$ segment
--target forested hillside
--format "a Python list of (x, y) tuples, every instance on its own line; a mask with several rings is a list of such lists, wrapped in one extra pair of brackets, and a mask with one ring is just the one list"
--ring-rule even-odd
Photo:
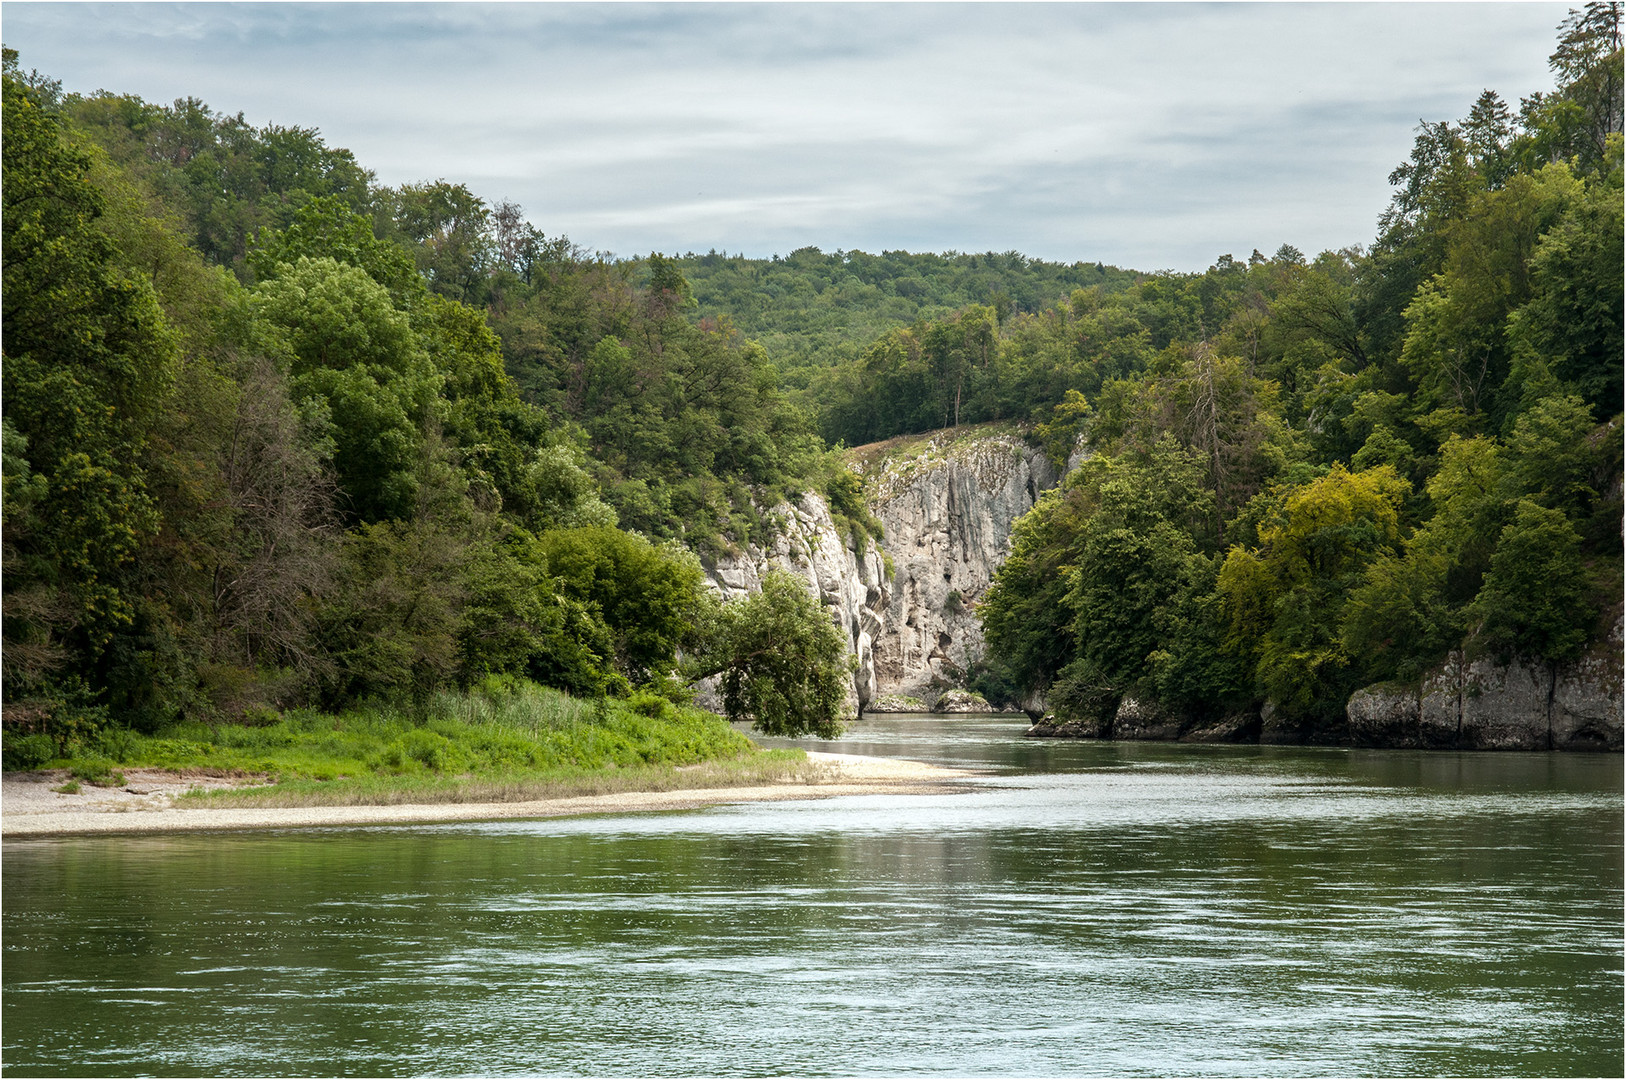
[(1382, 679), (1414, 679), (1453, 650), (1550, 664), (1574, 658), (1619, 618), (1621, 608), (1622, 182), (1620, 5), (1596, 3), (1566, 19), (1551, 64), (1559, 90), (1522, 99), (1517, 112), (1487, 90), (1461, 122), (1423, 124), (1370, 249), (1220, 261), (1201, 276), (1157, 278), (1111, 297), (1080, 290), (1067, 305), (1009, 321), (997, 334), (986, 310), (892, 334), (831, 375), (825, 429), (848, 438), (875, 438), (950, 418), (1031, 417), (1059, 457), (1081, 433), (1094, 455), (1016, 528), (1013, 554), (981, 609), (1004, 692), (1045, 690), (1059, 719), (1107, 723), (1122, 700), (1197, 720), (1254, 712), (1265, 702), (1308, 737), (1333, 737), (1352, 689)]
[[(576, 693), (683, 696), (671, 673), (721, 670), (764, 626), (823, 620), (778, 589), (752, 608), (720, 609), (703, 587), (702, 558), (766, 537), (775, 526), (762, 509), (812, 489), (863, 536), (863, 486), (832, 448), (985, 420), (1020, 420), (1059, 465), (1083, 445), (1092, 457), (1020, 525), (1010, 561), (980, 609), (994, 656), (980, 688), (997, 699), (1044, 692), (1060, 714), (1105, 716), (1127, 695), (1195, 716), (1274, 706), (1313, 729), (1334, 719), (1354, 686), (1418, 674), (1455, 646), (1555, 662), (1577, 655), (1618, 614), (1621, 585), (1622, 194), (1620, 5), (1595, 3), (1565, 21), (1551, 62), (1558, 90), (1510, 105), (1488, 90), (1462, 122), (1423, 124), (1370, 248), (1221, 257), (1205, 274), (1138, 274), (1092, 262), (1056, 265), (1019, 256), (798, 251), (767, 261), (716, 254), (617, 260), (538, 231), (512, 203), (488, 204), (451, 179), (389, 187), (310, 128), (253, 125), (189, 98), (164, 107), (115, 93), (71, 94), (6, 52), (4, 172), (4, 679), (6, 731), (46, 732), (64, 747), (110, 724), (153, 730), (177, 716), (228, 719), (387, 697), (414, 700), (491, 677), (528, 679)], [(840, 667), (818, 634), (819, 677)]]
[(762, 350), (724, 325), (689, 318), (686, 283), (660, 258), (647, 285), (634, 285), (636, 265), (601, 261), (519, 223), (512, 207), (489, 209), (460, 186), (440, 181), (389, 189), (310, 129), (251, 126), (190, 100), (160, 107), (121, 95), (72, 96), (7, 52), (4, 88), (4, 676), (6, 732), (48, 736), (60, 753), (88, 744), (107, 726), (150, 732), (175, 719), (263, 719), (292, 704), (337, 709), (368, 700), (426, 702), (438, 689), (520, 677), (589, 697), (642, 690), (645, 710), (686, 696), (674, 670), (741, 680), (738, 714), (775, 726), (736, 642), (764, 625), (807, 626), (805, 662), (792, 677), (827, 698), (844, 674), (839, 638), (812, 599), (779, 592), (759, 603), (719, 606), (706, 589), (698, 552), (746, 540), (763, 529), (756, 507), (808, 486), (857, 491), (804, 416), (782, 399)]
[(1018, 252), (921, 254), (890, 250), (875, 256), (861, 251), (825, 253), (812, 246), (773, 259), (751, 259), (712, 252), (673, 260), (692, 287), (697, 310), (729, 319), (739, 330), (768, 349), (783, 387), (816, 406), (819, 398), (805, 393), (820, 370), (857, 356), (866, 346), (895, 327), (948, 316), (972, 304), (988, 305), (1001, 320), (1019, 312), (1039, 312), (1067, 298), (1076, 288), (1095, 287), (1110, 293), (1127, 287), (1144, 275), (1096, 263), (1055, 264), (1025, 257)]

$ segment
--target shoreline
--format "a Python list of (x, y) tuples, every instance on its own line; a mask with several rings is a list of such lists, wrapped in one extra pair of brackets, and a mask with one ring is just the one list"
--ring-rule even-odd
[(512, 819), (687, 810), (719, 804), (817, 799), (860, 794), (931, 794), (954, 790), (955, 782), (982, 774), (906, 760), (807, 751), (809, 760), (829, 768), (829, 779), (749, 786), (625, 792), (512, 802), (452, 803), (246, 808), (175, 808), (172, 794), (159, 791), (118, 793), (137, 797), (121, 800), (110, 793), (100, 803), (77, 806), (56, 801), (81, 796), (42, 797), (51, 781), (7, 778), (0, 799), (0, 839), (35, 837), (453, 823)]

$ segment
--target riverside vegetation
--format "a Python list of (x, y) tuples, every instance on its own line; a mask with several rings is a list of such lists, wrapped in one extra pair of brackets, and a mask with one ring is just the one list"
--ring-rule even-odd
[[(125, 764), (261, 771), (356, 789), (417, 774), (532, 777), (632, 765), (656, 769), (746, 757), (783, 772), (782, 754), (763, 758), (719, 718), (687, 707), (692, 681), (719, 676), (732, 714), (767, 731), (832, 730), (847, 666), (839, 634), (805, 591), (776, 587), (728, 606), (712, 598), (697, 554), (758, 527), (749, 493), (827, 484), (840, 465), (775, 390), (759, 349), (683, 316), (680, 278), (636, 289), (624, 269), (603, 263), (562, 274), (558, 310), (579, 306), (593, 377), (522, 394), (453, 254), (489, 216), (452, 185), (377, 190), (346, 152), (327, 149), (313, 131), (250, 128), (191, 102), (160, 110), (127, 98), (70, 96), (5, 55), (4, 509), (6, 767), (72, 766), (93, 782)], [(594, 704), (564, 726), (459, 720), (489, 706), (508, 716), (542, 686)], [(798, 645), (794, 668), (764, 658), (763, 632)], [(479, 264), (487, 293), (523, 279)]]
[[(781, 260), (593, 254), (446, 179), (391, 188), (309, 128), (255, 127), (189, 98), (164, 107), (115, 93), (72, 94), (6, 52), (4, 87), (4, 740), (7, 768), (158, 762), (178, 746), (203, 747), (183, 767), (260, 769), (312, 785), (597, 769), (737, 758), (749, 748), (687, 706), (695, 679), (719, 675), (727, 713), (779, 733), (835, 731), (846, 663), (841, 634), (792, 580), (724, 606), (706, 588), (703, 561), (773, 535), (767, 506), (817, 490), (860, 546), (878, 529), (841, 447), (992, 419), (1016, 423), (1060, 465), (1085, 445), (1092, 455), (1018, 527), (1008, 564), (980, 608), (991, 652), (968, 686), (997, 704), (1043, 696), (1062, 714), (1104, 716), (1129, 696), (1202, 717), (1273, 704), (1311, 728), (1330, 722), (1357, 685), (1417, 676), (1454, 647), (1557, 663), (1584, 651), (1620, 613), (1622, 188), (1620, 4), (1593, 4), (1565, 19), (1551, 63), (1558, 88), (1510, 107), (1488, 90), (1461, 123), (1424, 123), (1371, 250), (1222, 257), (1204, 274), (1139, 274), (1093, 263), (1049, 264), (1019, 256), (798, 251)], [(569, 694), (564, 726), (467, 719)]]
[[(990, 648), (1011, 687), (1044, 690), (1058, 720), (1100, 729), (1131, 699), (1138, 712), (1216, 724), (1273, 709), (1276, 724), (1309, 741), (1337, 739), (1352, 690), (1383, 680), (1417, 680), (1452, 651), (1550, 668), (1603, 643), (1621, 617), (1622, 181), (1620, 4), (1592, 4), (1565, 19), (1550, 64), (1559, 89), (1522, 99), (1517, 116), (1488, 89), (1461, 123), (1424, 123), (1410, 158), (1389, 177), (1397, 189), (1371, 249), (1221, 261), (1204, 275), (1148, 283), (1112, 298), (1076, 293), (1072, 304), (1011, 325), (997, 368), (961, 367), (954, 392), (980, 417), (1038, 377), (1070, 372), (1040, 430), (1062, 445), (1083, 431), (1095, 453), (1016, 527), (1012, 553), (981, 609)], [(846, 374), (858, 389), (832, 410), (864, 422), (890, 394), (891, 365)]]

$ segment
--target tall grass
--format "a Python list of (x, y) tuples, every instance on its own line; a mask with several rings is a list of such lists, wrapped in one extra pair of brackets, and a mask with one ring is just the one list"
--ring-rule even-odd
[(663, 790), (817, 778), (801, 752), (764, 752), (717, 716), (642, 693), (627, 700), (583, 700), (521, 680), (493, 679), (465, 693), (440, 693), (418, 706), (376, 701), (335, 715), (308, 709), (288, 711), (260, 725), (175, 724), (150, 737), (120, 731), (105, 738), (89, 752), (100, 761), (205, 775), (265, 778), (262, 786), (190, 795), (188, 801), (213, 805), (284, 805), (496, 801), (633, 790)]

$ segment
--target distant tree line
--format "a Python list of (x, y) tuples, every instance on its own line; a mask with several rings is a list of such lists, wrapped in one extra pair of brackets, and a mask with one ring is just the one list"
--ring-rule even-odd
[(867, 346), (896, 327), (950, 316), (969, 305), (985, 305), (1000, 322), (1018, 313), (1041, 311), (1068, 297), (1074, 289), (1095, 287), (1109, 293), (1128, 287), (1143, 275), (1098, 263), (1057, 264), (1027, 257), (1014, 251), (999, 253), (826, 252), (807, 246), (780, 257), (751, 259), (711, 251), (704, 255), (689, 254), (673, 261), (691, 284), (699, 310), (728, 317), (744, 334), (767, 348), (790, 396), (817, 409), (821, 397), (811, 386), (820, 371), (859, 355)]

